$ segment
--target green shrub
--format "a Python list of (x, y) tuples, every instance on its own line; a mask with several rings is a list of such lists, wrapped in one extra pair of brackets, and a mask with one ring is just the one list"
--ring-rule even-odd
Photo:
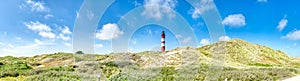
[(104, 65), (110, 67), (118, 67), (118, 66), (114, 61), (111, 61), (103, 63), (100, 65)]
[(175, 67), (163, 67), (160, 73), (165, 76), (170, 75), (174, 75), (176, 72)]
[(14, 71), (4, 71), (6, 72), (1, 72), (0, 78), (1, 77), (16, 77), (20, 75), (18, 72)]
[(26, 81), (77, 81), (81, 79), (80, 76), (73, 72), (61, 71), (51, 71), (37, 75), (29, 76), (29, 77), (24, 80)]
[(120, 71), (122, 71), (118, 69), (118, 65), (113, 61), (109, 61), (109, 62), (102, 63), (101, 62), (100, 67), (102, 71), (105, 75), (107, 79), (108, 78), (112, 76), (110, 75), (112, 75)]
[(109, 58), (109, 55), (97, 55), (96, 57), (96, 61), (99, 61)]
[(299, 72), (299, 70), (298, 69), (288, 68), (252, 68), (248, 69), (244, 69), (228, 70), (224, 70), (221, 75), (220, 79), (224, 80), (226, 78), (234, 80), (251, 81), (259, 81), (263, 80), (272, 81), (276, 81), (280, 79), (289, 77), (294, 76), (293, 72)]
[(75, 69), (69, 66), (57, 66), (59, 67), (54, 67), (47, 69), (50, 71), (75, 71)]
[(17, 63), (24, 62), (28, 62), (23, 59), (16, 57), (10, 56), (6, 56), (4, 57), (0, 57), (0, 61), (2, 61), (2, 63), (7, 64)]
[(172, 81), (176, 78), (175, 77), (176, 72), (175, 67), (162, 67), (160, 74), (163, 75), (157, 79), (159, 79), (163, 81)]
[(44, 57), (43, 59), (48, 58), (55, 58), (68, 57), (72, 57), (73, 55), (74, 54), (64, 53), (56, 53), (54, 54), (50, 54)]
[(76, 52), (74, 53), (76, 54), (84, 54), (83, 51), (78, 51)]
[(256, 63), (252, 64), (248, 64), (251, 66), (258, 66), (271, 67), (275, 65), (268, 64)]
[(210, 54), (206, 51), (202, 50), (199, 52), (208, 57), (212, 57), (211, 54)]
[(32, 70), (33, 68), (26, 63), (20, 62), (22, 63), (8, 64), (2, 65), (0, 68), (0, 77), (17, 77), (17, 76), (25, 74)]
[(75, 61), (75, 62), (86, 61), (96, 61), (97, 59), (98, 58), (94, 55), (84, 54), (86, 55), (74, 55)]

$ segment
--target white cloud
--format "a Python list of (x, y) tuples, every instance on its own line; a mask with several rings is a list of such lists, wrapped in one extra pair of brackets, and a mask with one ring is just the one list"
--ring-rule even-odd
[(192, 37), (186, 37), (188, 38), (184, 38), (182, 42), (185, 44), (187, 44), (191, 42), (192, 41)]
[[(144, 3), (144, 8), (145, 8), (143, 12), (142, 11), (142, 15), (147, 17), (152, 18), (159, 20), (164, 16), (167, 16), (169, 18), (173, 18), (175, 17), (175, 13), (171, 11), (176, 7), (177, 1), (178, 0), (145, 0)], [(165, 6), (163, 7), (159, 7), (158, 5)]]
[(22, 38), (20, 37), (16, 37), (16, 40), (22, 40)]
[(46, 19), (50, 19), (48, 18), (54, 17), (52, 14), (47, 14), (43, 17)]
[(5, 38), (6, 37), (7, 33), (8, 32), (4, 32), (3, 34)]
[(44, 43), (37, 39), (34, 39), (35, 44), (41, 45), (42, 44)]
[(60, 28), (61, 32), (58, 36), (58, 38), (59, 38), (65, 41), (68, 41), (72, 38), (70, 36), (72, 33), (69, 28), (70, 27), (64, 26), (64, 28)]
[(12, 48), (16, 47), (14, 45), (10, 44), (8, 44), (8, 47)]
[(2, 42), (0, 42), (0, 45), (2, 46), (6, 45)]
[(297, 43), (293, 43), (293, 46), (297, 46), (299, 44)]
[(31, 6), (31, 11), (42, 12), (49, 12), (50, 11), (49, 8), (48, 8), (44, 5), (45, 3), (38, 1), (26, 0), (25, 2), (30, 8)]
[(70, 43), (66, 43), (65, 41), (64, 45), (70, 47), (72, 45)]
[(9, 48), (4, 48), (0, 51), (3, 51), (5, 53), (11, 53), (15, 54), (19, 53), (18, 50), (8, 49)]
[(56, 37), (54, 33), (50, 32), (39, 32), (39, 35), (43, 37), (52, 39)]
[[(44, 46), (47, 45), (53, 45), (53, 40), (52, 42), (48, 41), (41, 41), (37, 39), (36, 40), (35, 38), (33, 42), (35, 43), (25, 45), (15, 46), (13, 47), (15, 48), (0, 48), (0, 52), (4, 54), (0, 54), (0, 56), (5, 56), (9, 55), (14, 56), (31, 56), (37, 54), (36, 52), (39, 52), (40, 50), (44, 50)], [(45, 53), (45, 51), (42, 52)]]
[(267, 2), (267, 0), (257, 0), (257, 2)]
[(44, 31), (48, 32), (51, 31), (51, 28), (45, 24), (43, 24), (38, 21), (34, 22), (30, 21), (31, 22), (26, 22), (24, 23), (25, 25), (26, 26), (30, 29), (34, 31), (39, 31), (40, 32)]
[(280, 31), (282, 31), (286, 26), (288, 22), (289, 21), (285, 18), (281, 20), (278, 24), (277, 29)]
[(192, 41), (192, 37), (183, 37), (182, 35), (178, 34), (177, 34), (174, 36), (178, 39), (182, 39), (178, 41), (184, 43), (182, 44), (187, 44), (191, 42)]
[(295, 30), (291, 32), (290, 32), (285, 36), (281, 37), (284, 38), (291, 40), (300, 40), (300, 30)]
[(210, 43), (209, 39), (203, 39), (199, 42), (201, 43), (199, 44), (206, 45)]
[(96, 44), (95, 47), (98, 48), (102, 48), (103, 46), (103, 44)]
[(65, 26), (62, 30), (62, 33), (65, 34), (72, 34), (72, 33), (69, 28), (70, 27)]
[(178, 38), (182, 38), (182, 35), (178, 34), (176, 34), (175, 37)]
[(202, 14), (207, 11), (215, 8), (215, 6), (213, 4), (213, 0), (201, 0), (200, 3), (197, 4), (195, 8), (195, 9), (192, 10), (192, 18), (195, 19), (199, 18), (201, 15)]
[(35, 45), (39, 46), (46, 45), (54, 45), (54, 41), (56, 40), (46, 40), (42, 41), (38, 39), (34, 39), (34, 44), (31, 45)]
[(229, 41), (231, 38), (228, 36), (221, 36), (220, 38), (219, 36), (219, 41)]
[(34, 31), (38, 32), (40, 36), (47, 38), (51, 38), (51, 39), (56, 37), (54, 33), (50, 32), (52, 31), (50, 27), (48, 25), (44, 24), (41, 23), (37, 21), (35, 22), (29, 21), (31, 22), (27, 22), (23, 23), (25, 24), (26, 27), (27, 25), (27, 28), (33, 31)]
[(233, 27), (241, 27), (246, 25), (245, 18), (242, 14), (231, 14), (233, 15), (228, 15), (222, 22), (223, 25), (225, 25)]
[(38, 47), (38, 45), (34, 44), (30, 44), (32, 45), (20, 46), (13, 48), (2, 48), (0, 51), (4, 54), (0, 54), (0, 56), (4, 56), (8, 55), (15, 56), (26, 56), (23, 54), (27, 54), (32, 52), (32, 51), (37, 49)]
[(143, 3), (139, 3), (139, 2), (135, 0), (134, 3), (133, 1), (134, 6), (138, 7), (136, 6), (141, 6), (142, 4)]
[(71, 38), (69, 36), (65, 36), (65, 35), (61, 33), (61, 35), (60, 33), (58, 37), (63, 40), (65, 41), (69, 41)]
[(110, 40), (118, 37), (118, 36), (123, 34), (125, 32), (123, 32), (118, 28), (117, 24), (113, 23), (110, 23), (103, 25), (102, 29), (97, 32), (96, 34), (96, 38), (100, 40)]
[(136, 1), (134, 1), (134, 5), (137, 6), (141, 6), (142, 4)]

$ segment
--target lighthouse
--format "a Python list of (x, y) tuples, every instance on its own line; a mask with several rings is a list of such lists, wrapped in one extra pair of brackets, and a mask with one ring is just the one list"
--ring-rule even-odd
[(162, 31), (161, 38), (161, 51), (164, 52), (165, 50), (165, 35), (164, 31)]

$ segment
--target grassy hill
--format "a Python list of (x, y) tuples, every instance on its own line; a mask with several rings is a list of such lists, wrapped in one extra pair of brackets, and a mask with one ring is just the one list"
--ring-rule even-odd
[(198, 48), (199, 51), (207, 56), (210, 56), (214, 50), (211, 48), (216, 47), (223, 47), (221, 46), (222, 44), (226, 51), (225, 55), (226, 61), (226, 62), (230, 62), (237, 63), (242, 65), (259, 66), (298, 66), (300, 65), (299, 60), (296, 59), (289, 56), (285, 53), (279, 50), (274, 50), (266, 46), (262, 46), (257, 44), (252, 44), (248, 42), (238, 39), (234, 39), (229, 41), (224, 41), (205, 46)]
[[(164, 52), (158, 52), (148, 51), (137, 53), (117, 53), (101, 55), (99, 54), (76, 54), (66, 53), (44, 54), (31, 57), (11, 57), (13, 56), (0, 57), (0, 81), (58, 81), (56, 80), (65, 81), (72, 81), (85, 80), (92, 81), (97, 80), (97, 76), (100, 74), (101, 80), (123, 80), (134, 81), (139, 80), (164, 81), (177, 80), (175, 81), (206, 80), (217, 80), (224, 81), (225, 79), (230, 80), (263, 80), (274, 81), (279, 80), (300, 74), (300, 59), (291, 57), (284, 53), (278, 50), (274, 50), (268, 47), (250, 43), (239, 39), (235, 39), (228, 41), (223, 41), (204, 46), (197, 48), (186, 47), (178, 48)], [(215, 66), (220, 67), (221, 71), (215, 71)], [(215, 72), (214, 75), (209, 75)]]

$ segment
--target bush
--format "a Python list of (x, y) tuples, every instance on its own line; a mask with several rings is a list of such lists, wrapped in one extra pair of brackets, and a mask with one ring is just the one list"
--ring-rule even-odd
[(174, 75), (176, 72), (175, 67), (163, 67), (160, 73), (165, 76), (172, 75)]
[(105, 75), (107, 78), (111, 77), (111, 75), (112, 75), (120, 71), (122, 71), (118, 69), (118, 65), (113, 61), (109, 61), (109, 62), (102, 63), (101, 62), (100, 67), (102, 71)]
[(16, 77), (20, 75), (18, 72), (14, 71), (4, 71), (6, 72), (1, 72), (0, 78), (1, 77)]
[(293, 72), (299, 72), (299, 70), (291, 68), (253, 68), (249, 69), (243, 69), (229, 70), (225, 70), (221, 75), (220, 79), (224, 79), (223, 80), (226, 78), (234, 80), (251, 81), (259, 81), (263, 80), (272, 81), (276, 81), (280, 79), (289, 77), (294, 76)]
[(268, 64), (256, 63), (252, 64), (248, 64), (251, 66), (258, 66), (271, 67), (275, 65)]
[(176, 72), (175, 67), (162, 67), (160, 74), (163, 76), (157, 79), (159, 79), (163, 81), (172, 81), (176, 78), (175, 77)]
[(111, 61), (107, 62), (100, 64), (103, 65), (111, 67), (118, 67), (118, 66), (114, 61)]
[(0, 81), (25, 81), (23, 80), (27, 77), (23, 76), (20, 76), (16, 77), (10, 77), (0, 78)]
[(206, 56), (208, 57), (212, 57), (212, 55), (208, 53), (208, 52), (204, 50), (200, 50), (200, 54), (201, 53)]
[(73, 72), (59, 71), (52, 71), (44, 73), (37, 75), (29, 76), (29, 77), (24, 80), (26, 81), (76, 81), (80, 80), (80, 76)]
[(57, 66), (59, 67), (54, 67), (47, 69), (50, 71), (75, 71), (75, 69), (71, 67), (67, 66)]
[(84, 55), (74, 55), (75, 61), (75, 62), (86, 61), (96, 61), (97, 59), (95, 55), (90, 55), (86, 54)]
[(1, 62), (0, 61), (0, 66), (5, 64)]
[(76, 52), (74, 53), (76, 54), (84, 54), (83, 51), (78, 51)]
[(6, 64), (1, 66), (0, 69), (0, 77), (16, 77), (20, 75), (26, 74), (27, 73), (31, 70), (34, 69), (26, 63), (17, 63), (15, 64)]

